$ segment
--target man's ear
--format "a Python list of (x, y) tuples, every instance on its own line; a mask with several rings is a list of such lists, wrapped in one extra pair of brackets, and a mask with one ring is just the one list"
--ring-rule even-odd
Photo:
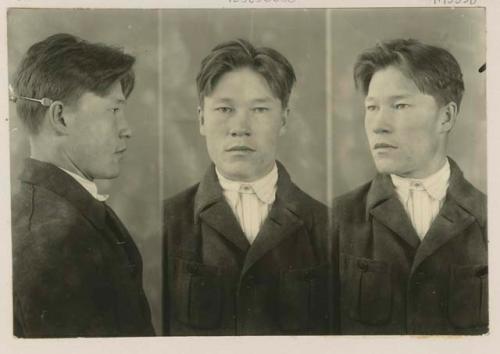
[(280, 136), (284, 135), (286, 133), (287, 127), (288, 118), (290, 111), (291, 110), (287, 107), (288, 108), (283, 109), (281, 115), (281, 125), (279, 133)]
[(203, 108), (200, 106), (198, 106), (198, 114), (199, 130), (201, 135), (204, 136), (205, 136), (205, 129), (203, 112)]
[(65, 116), (65, 108), (64, 104), (60, 101), (54, 101), (49, 107), (46, 113), (50, 125), (55, 132), (59, 135), (66, 135), (68, 130), (68, 124), (67, 120)]
[(441, 106), (440, 119), (440, 132), (445, 133), (450, 132), (454, 126), (457, 118), (458, 112), (458, 107), (456, 103), (454, 102), (450, 102), (442, 107)]

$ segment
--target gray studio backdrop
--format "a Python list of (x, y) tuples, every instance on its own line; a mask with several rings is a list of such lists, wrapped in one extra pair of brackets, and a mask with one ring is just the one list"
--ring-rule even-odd
[[(399, 37), (411, 37), (449, 49), (457, 58), (463, 69), (466, 88), (459, 120), (451, 137), (450, 154), (461, 166), (469, 180), (480, 189), (486, 192), (486, 156), (485, 73), (479, 75), (478, 68), (485, 62), (485, 15), (483, 9), (432, 9), (241, 10), (94, 10), (10, 9), (8, 15), (8, 45), (9, 73), (11, 78), (21, 57), (30, 45), (54, 33), (67, 32), (91, 41), (119, 46), (137, 57), (136, 73), (137, 83), (128, 104), (127, 113), (133, 132), (120, 177), (113, 181), (99, 181), (101, 190), (112, 195), (109, 202), (130, 230), (140, 249), (144, 263), (144, 281), (157, 333), (161, 333), (161, 200), (177, 193), (200, 180), (209, 164), (204, 141), (198, 131), (195, 78), (202, 58), (218, 43), (235, 38), (246, 38), (258, 45), (273, 47), (286, 56), (295, 68), (297, 84), (290, 101), (291, 111), (287, 132), (281, 139), (278, 154), (296, 183), (305, 191), (324, 203), (370, 179), (375, 172), (364, 135), (362, 97), (355, 93), (352, 78), (353, 63), (360, 52), (381, 40)], [(20, 171), (23, 158), (29, 156), (27, 140), (11, 103), (10, 120), (11, 171), (13, 192), (18, 184), (16, 178)]]

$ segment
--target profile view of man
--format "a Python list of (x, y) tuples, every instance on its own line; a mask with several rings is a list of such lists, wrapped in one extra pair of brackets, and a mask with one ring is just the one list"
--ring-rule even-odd
[(154, 334), (149, 307), (142, 287), (142, 261), (136, 245), (125, 227), (104, 200), (108, 197), (99, 193), (93, 179), (113, 179), (120, 174), (120, 161), (124, 155), (131, 132), (124, 113), (125, 103), (134, 86), (133, 57), (115, 48), (100, 44), (93, 44), (69, 34), (56, 34), (31, 46), (20, 63), (13, 84), (12, 96), (19, 116), (29, 135), (31, 157), (26, 159), (19, 190), (12, 201), (14, 332), (18, 337), (129, 336), (146, 336)]
[(331, 325), (331, 284), (329, 276), (328, 212), (326, 207), (303, 192), (292, 182), (284, 166), (276, 161), (277, 143), (284, 131), (289, 110), (288, 103), (295, 77), (294, 71), (288, 60), (274, 49), (263, 47), (257, 48), (244, 39), (218, 44), (203, 61), (197, 79), (199, 102), (199, 127), (201, 135), (205, 137), (209, 155), (213, 163), (198, 184), (165, 201), (164, 206), (164, 335), (217, 335), (300, 334), (327, 333)]
[(467, 181), (458, 166), (446, 153), (449, 134), (456, 122), (464, 89), (461, 70), (456, 60), (447, 50), (412, 40), (396, 39), (379, 44), (359, 56), (354, 68), (355, 82), (365, 95), (365, 129), (371, 151), (378, 173), (372, 181), (337, 199), (334, 204), (335, 228), (339, 238), (341, 289), (341, 331), (345, 334), (478, 334), (488, 331), (488, 288), (486, 218), (486, 196)]

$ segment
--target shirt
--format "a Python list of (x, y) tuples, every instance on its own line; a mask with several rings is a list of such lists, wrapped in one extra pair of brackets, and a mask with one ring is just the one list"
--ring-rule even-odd
[(270, 172), (263, 177), (253, 182), (247, 182), (233, 181), (226, 178), (216, 169), (216, 173), (220, 184), (223, 190), (223, 195), (230, 206), (250, 244), (254, 241), (271, 208), (276, 196), (278, 173), (276, 163)]
[(94, 182), (87, 179), (75, 173), (69, 171), (60, 167), (59, 168), (68, 174), (72, 177), (86, 190), (96, 199), (101, 202), (106, 201), (109, 197), (109, 195), (106, 195), (100, 194), (99, 195), (97, 186)]
[(432, 223), (438, 214), (444, 202), (449, 183), (450, 173), (450, 166), (447, 159), (446, 162), (442, 168), (432, 175), (423, 179), (405, 178), (391, 174), (391, 178), (399, 198), (407, 213), (417, 234), (421, 240), (424, 238)]

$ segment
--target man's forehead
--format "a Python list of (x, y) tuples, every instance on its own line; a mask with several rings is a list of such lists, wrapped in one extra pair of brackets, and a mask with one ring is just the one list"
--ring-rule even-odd
[(402, 98), (406, 98), (417, 95), (422, 94), (422, 93), (412, 79), (407, 76), (404, 72), (397, 68), (393, 67), (389, 67), (389, 68), (377, 71), (372, 77), (369, 84), (366, 96), (366, 100), (373, 98), (391, 98), (395, 99)]
[[(214, 102), (225, 102), (229, 103), (237, 101), (243, 98), (238, 95), (211, 94), (213, 95), (205, 96), (205, 99), (208, 99)], [(257, 96), (251, 97), (244, 97), (244, 98), (253, 103), (266, 103), (274, 101), (278, 99), (274, 97), (269, 95), (262, 94)]]
[(378, 89), (396, 88), (401, 89), (405, 89), (411, 92), (418, 88), (412, 77), (403, 69), (399, 67), (395, 66), (389, 66), (384, 68), (380, 69), (373, 73), (370, 82), (368, 86), (368, 91), (375, 88)]
[(380, 94), (377, 93), (370, 95), (370, 92), (365, 98), (365, 102), (371, 102), (380, 99), (395, 100), (393, 101), (412, 98), (417, 94), (413, 93), (402, 93), (404, 92), (394, 94), (381, 92)]

